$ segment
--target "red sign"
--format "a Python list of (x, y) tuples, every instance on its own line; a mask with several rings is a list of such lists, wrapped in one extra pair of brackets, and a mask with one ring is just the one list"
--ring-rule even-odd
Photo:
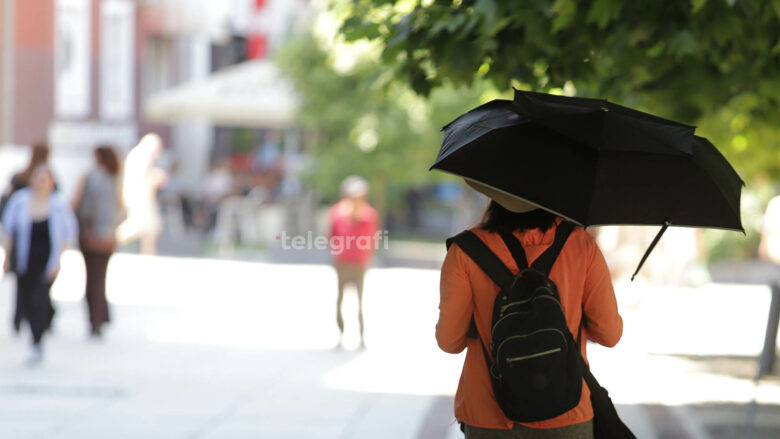
[(267, 47), (268, 39), (266, 35), (257, 33), (249, 36), (247, 43), (247, 55), (249, 59), (260, 59), (264, 58), (267, 52)]
[(250, 26), (247, 37), (247, 55), (248, 59), (261, 59), (266, 57), (268, 50), (268, 34), (259, 26), (260, 20), (267, 3), (267, 0), (254, 0), (254, 7), (251, 13), (254, 19), (255, 20), (250, 20)]

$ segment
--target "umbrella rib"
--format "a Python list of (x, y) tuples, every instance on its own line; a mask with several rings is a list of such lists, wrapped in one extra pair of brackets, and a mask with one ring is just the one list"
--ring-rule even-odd
[[(580, 222), (561, 213), (543, 206), (521, 197), (496, 187), (474, 179), (470, 178), (472, 180), (477, 181), (481, 184), (494, 190), (515, 198), (519, 199), (523, 201), (539, 208), (545, 210), (569, 221), (584, 227), (584, 225)], [(439, 171), (447, 173), (464, 179), (469, 178), (457, 173), (448, 170), (438, 169)]]

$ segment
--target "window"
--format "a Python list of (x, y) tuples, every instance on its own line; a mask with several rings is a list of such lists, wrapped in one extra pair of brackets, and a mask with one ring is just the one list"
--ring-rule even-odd
[(134, 49), (135, 27), (135, 9), (131, 0), (105, 0), (101, 3), (100, 16), (101, 29), (100, 34), (100, 109), (101, 119), (124, 120), (131, 118), (134, 112), (134, 72), (135, 58)]
[(55, 111), (58, 116), (67, 117), (84, 117), (88, 115), (90, 110), (90, 56), (91, 0), (56, 0), (55, 32)]
[(143, 86), (144, 100), (152, 95), (169, 87), (172, 83), (172, 46), (170, 41), (164, 37), (156, 36), (147, 39), (143, 66), (144, 70), (144, 82)]

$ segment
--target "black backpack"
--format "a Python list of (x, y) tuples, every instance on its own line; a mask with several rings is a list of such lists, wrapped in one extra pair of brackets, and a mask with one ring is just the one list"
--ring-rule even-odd
[[(531, 422), (553, 418), (566, 412), (577, 406), (581, 398), (583, 374), (579, 344), (569, 331), (556, 286), (548, 277), (552, 266), (575, 225), (569, 222), (562, 222), (557, 228), (553, 244), (529, 266), (523, 248), (515, 236), (507, 231), (499, 233), (521, 271), (514, 275), (489, 248), (472, 231), (465, 231), (447, 240), (448, 248), (454, 241), (501, 289), (494, 301), (489, 352), (481, 341), (496, 401), (508, 418), (517, 422)], [(479, 337), (472, 317), (471, 336)]]

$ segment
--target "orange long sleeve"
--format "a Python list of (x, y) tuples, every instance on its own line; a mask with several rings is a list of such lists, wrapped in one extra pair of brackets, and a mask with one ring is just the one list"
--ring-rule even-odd
[[(437, 343), (444, 352), (457, 353), (468, 347), (463, 370), (455, 399), (455, 416), (460, 421), (476, 427), (509, 429), (515, 423), (506, 418), (494, 398), (487, 369), (480, 345), (480, 340), (467, 338), (466, 334), (473, 314), (482, 343), (489, 344), (493, 302), (500, 288), (456, 245), (448, 250), (441, 272), (439, 318), (436, 328)], [(607, 346), (615, 346), (622, 334), (622, 319), (618, 313), (616, 300), (607, 265), (594, 239), (581, 228), (577, 228), (567, 240), (549, 276), (557, 285), (570, 331), (577, 336), (583, 309), (586, 315), (585, 334), (594, 341)], [(584, 422), (593, 417), (589, 391), (584, 384), (580, 404), (573, 409), (553, 419), (525, 424), (535, 428), (554, 428)], [(532, 262), (552, 243), (555, 232), (553, 228), (544, 233), (539, 230), (532, 230), (516, 233), (526, 251), (527, 259)], [(472, 229), (513, 273), (520, 271), (498, 235), (481, 229)], [(582, 353), (586, 358), (586, 344), (582, 343)]]
[[(472, 289), (466, 271), (466, 263), (463, 259), (468, 257), (461, 251), (457, 251), (453, 245), (449, 250), (443, 265), (440, 287), (441, 296), (439, 310), (440, 310), (439, 321), (436, 327), (436, 336), (439, 347), (446, 352), (455, 354), (461, 352), (466, 348), (467, 340), (466, 334), (474, 311), (473, 304)], [(449, 273), (445, 277), (444, 273)]]

